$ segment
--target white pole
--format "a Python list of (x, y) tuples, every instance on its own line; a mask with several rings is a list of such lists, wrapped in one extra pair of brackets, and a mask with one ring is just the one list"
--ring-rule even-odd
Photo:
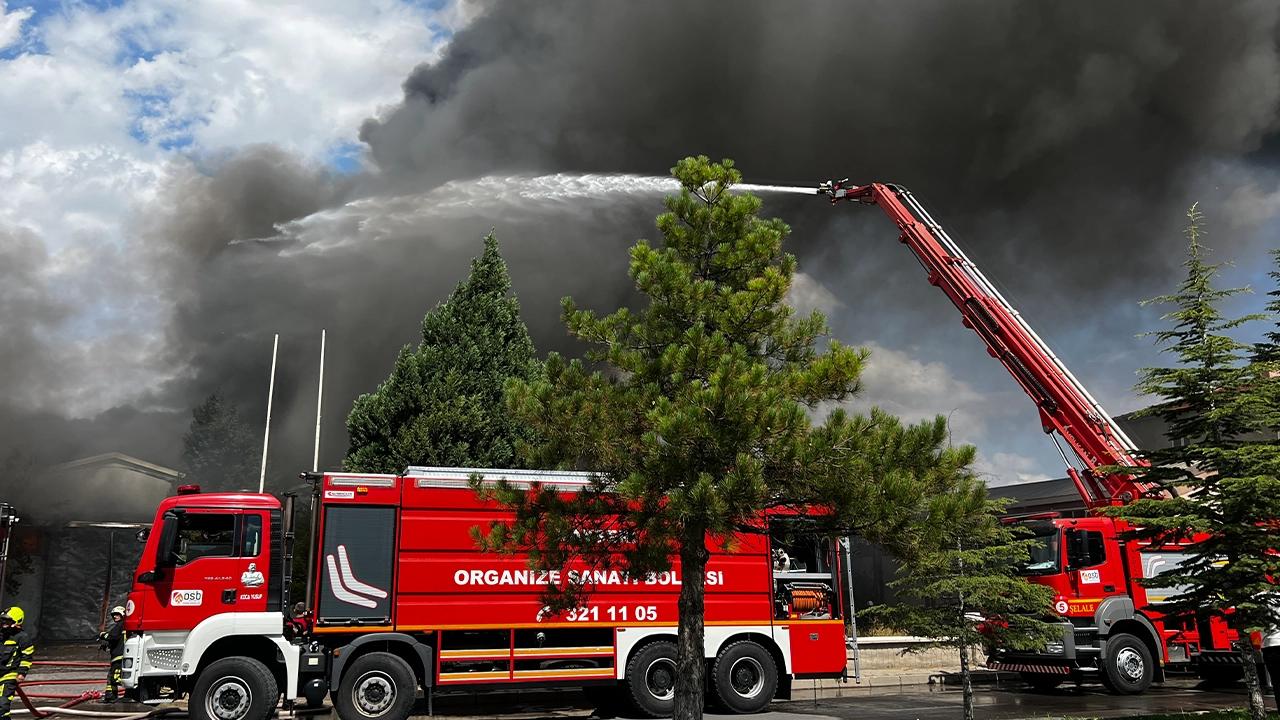
[(278, 346), (278, 334), (276, 334), (273, 344), (273, 351), (268, 400), (266, 415), (266, 422), (264, 432), (264, 440), (260, 476), (259, 493), (264, 492), (265, 484), (265, 474), (267, 463), (267, 455), (269, 440), (270, 425), (276, 368), (276, 362)]
[(317, 407), (312, 472), (318, 472), (318, 457), (320, 444), (321, 428), (321, 415), (324, 373), (324, 364), (326, 331), (322, 329), (319, 376), (317, 396)]

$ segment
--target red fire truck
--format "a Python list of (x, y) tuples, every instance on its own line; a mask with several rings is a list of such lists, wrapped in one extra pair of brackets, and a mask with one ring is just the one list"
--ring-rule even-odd
[[(142, 700), (189, 695), (190, 713), (200, 720), (263, 720), (279, 701), (319, 705), (328, 694), (343, 720), (400, 720), (408, 716), (421, 688), (429, 704), (433, 689), (460, 686), (590, 686), (625, 694), (639, 710), (654, 716), (669, 714), (674, 696), (675, 645), (680, 569), (634, 580), (614, 572), (570, 567), (550, 573), (532, 572), (525, 557), (479, 552), (471, 531), (507, 517), (499, 506), (479, 498), (467, 481), (473, 474), (574, 492), (590, 480), (586, 473), (411, 467), (403, 476), (331, 473), (306, 475), (314, 489), (307, 596), (299, 608), (290, 605), (293, 498), (241, 493), (202, 493), (192, 486), (161, 502), (126, 607), (125, 685)], [(707, 569), (705, 650), (711, 699), (736, 712), (754, 712), (788, 692), (793, 678), (842, 678), (846, 660), (838, 559), (832, 538), (812, 536), (782, 515), (761, 517), (761, 533), (736, 536), (726, 552), (717, 543)], [(559, 573), (579, 573), (591, 592), (585, 607), (552, 614), (539, 599), (546, 586), (565, 580)]]
[[(1014, 653), (998, 649), (988, 663), (994, 668), (1019, 671), (1034, 687), (1051, 688), (1070, 678), (1096, 678), (1116, 693), (1142, 693), (1171, 666), (1194, 667), (1205, 678), (1239, 673), (1238, 656), (1230, 647), (1236, 635), (1217, 617), (1173, 618), (1160, 613), (1160, 601), (1177, 591), (1173, 588), (1146, 588), (1138, 582), (1174, 567), (1185, 559), (1186, 546), (1168, 545), (1157, 547), (1122, 540), (1129, 524), (1105, 517), (1065, 518), (1048, 514), (1023, 520), (1042, 543), (1025, 571), (1028, 579), (1056, 590), (1054, 608), (1062, 625), (1062, 639), (1039, 653)], [(1125, 504), (1142, 497), (1158, 497), (1164, 489), (1122, 473), (1107, 472), (1107, 467), (1144, 465), (1132, 441), (1046, 344), (909, 191), (894, 184), (847, 185), (847, 180), (822, 182), (817, 191), (835, 203), (844, 200), (877, 206), (897, 225), (901, 241), (916, 255), (932, 285), (938, 286), (961, 313), (964, 325), (976, 331), (992, 357), (999, 361), (1037, 405), (1042, 428), (1055, 442), (1069, 475), (1088, 509)], [(1063, 443), (1077, 460), (1071, 463)]]

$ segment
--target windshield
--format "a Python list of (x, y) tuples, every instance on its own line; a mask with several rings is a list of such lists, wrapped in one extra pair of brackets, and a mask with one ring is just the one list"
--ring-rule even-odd
[(1053, 574), (1059, 572), (1060, 564), (1060, 533), (1058, 528), (1051, 523), (1039, 522), (1029, 522), (1022, 525), (1031, 532), (1030, 539), (1035, 541), (1029, 545), (1030, 553), (1030, 558), (1020, 569), (1022, 575), (1040, 575)]

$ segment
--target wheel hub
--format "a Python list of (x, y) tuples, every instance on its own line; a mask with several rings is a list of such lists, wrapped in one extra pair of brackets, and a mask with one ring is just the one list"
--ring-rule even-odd
[(735, 661), (730, 669), (729, 677), (733, 691), (743, 698), (754, 698), (762, 692), (765, 684), (765, 674), (762, 666), (755, 658), (743, 657)]
[(673, 661), (667, 658), (660, 658), (650, 663), (645, 674), (646, 686), (652, 696), (661, 701), (674, 699), (675, 666)]
[(396, 693), (395, 688), (389, 677), (380, 672), (369, 672), (357, 679), (353, 692), (354, 705), (362, 714), (368, 717), (377, 717), (385, 713), (394, 701)]
[(225, 678), (213, 684), (206, 698), (206, 708), (210, 716), (223, 720), (239, 720), (247, 715), (252, 701), (252, 696), (247, 686), (237, 678)]
[(1131, 648), (1124, 648), (1117, 653), (1116, 662), (1117, 667), (1126, 678), (1132, 681), (1139, 681), (1143, 677), (1145, 669), (1144, 661), (1139, 653), (1135, 650)]

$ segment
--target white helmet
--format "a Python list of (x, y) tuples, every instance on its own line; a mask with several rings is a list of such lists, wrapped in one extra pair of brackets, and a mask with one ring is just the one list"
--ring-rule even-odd
[(111, 609), (111, 615), (120, 615), (123, 617), (125, 614), (125, 608), (122, 606), (116, 606)]

